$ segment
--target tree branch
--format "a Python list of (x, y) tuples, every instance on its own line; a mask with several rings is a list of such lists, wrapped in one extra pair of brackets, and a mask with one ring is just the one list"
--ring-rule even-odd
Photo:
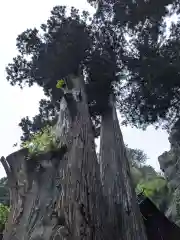
[(11, 169), (5, 157), (2, 156), (0, 160), (6, 173), (8, 180), (9, 183), (11, 183), (13, 178)]

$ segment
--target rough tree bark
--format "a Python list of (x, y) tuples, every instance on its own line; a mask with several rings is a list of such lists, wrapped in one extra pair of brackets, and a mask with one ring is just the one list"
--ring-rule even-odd
[(60, 141), (59, 151), (46, 153), (33, 158), (29, 157), (27, 149), (21, 150), (12, 154), (6, 158), (2, 158), (1, 161), (6, 171), (11, 191), (11, 210), (4, 235), (4, 240), (28, 240), (73, 239), (71, 240), (82, 239), (106, 239), (103, 211), (103, 200), (102, 189), (99, 172), (100, 172), (96, 154), (94, 140), (90, 118), (83, 85), (83, 79), (76, 77), (69, 77), (67, 84), (71, 86), (70, 91), (66, 92), (64, 97), (61, 101), (61, 109), (59, 119), (56, 128), (56, 134)]
[(63, 159), (63, 152), (58, 151), (58, 156), (54, 156), (54, 153), (48, 153), (40, 155), (37, 159), (27, 159), (28, 155), (27, 149), (23, 149), (10, 155), (5, 159), (1, 160), (8, 171), (8, 179), (11, 192), (11, 209), (4, 234), (4, 240), (41, 239), (50, 240), (57, 226), (60, 226), (61, 214), (58, 215), (56, 207), (60, 196), (63, 192), (62, 187), (64, 183), (65, 159)]
[(72, 93), (76, 101), (72, 100), (71, 95), (66, 95), (66, 99), (70, 112), (72, 124), (67, 138), (66, 139), (68, 150), (68, 163), (67, 170), (65, 202), (68, 211), (65, 214), (67, 218), (66, 220), (71, 238), (72, 239), (106, 239), (105, 228), (103, 223), (104, 219), (102, 187), (100, 179), (100, 171), (95, 150), (94, 136), (92, 129), (92, 125), (88, 109), (84, 87), (84, 82), (82, 77), (71, 77), (67, 80), (72, 89)]
[(107, 208), (107, 215), (109, 220), (109, 224), (108, 224), (110, 228), (109, 232), (113, 233), (111, 239), (116, 240), (116, 239), (129, 240), (145, 240), (146, 236), (143, 223), (138, 205), (137, 205), (135, 192), (132, 186), (129, 164), (126, 154), (125, 147), (117, 116), (116, 110), (114, 106), (112, 99), (110, 105), (106, 112), (102, 116), (101, 130), (100, 153), (100, 158), (101, 172), (103, 187), (103, 191), (109, 204), (109, 208)]
[[(112, 120), (112, 110), (103, 116), (102, 135), (102, 147), (101, 154), (104, 194), (100, 177), (100, 168), (95, 151), (95, 146), (91, 120), (89, 115), (83, 79), (79, 77), (70, 76), (67, 80), (68, 88), (61, 101), (59, 118), (55, 130), (57, 137), (60, 141), (59, 146), (57, 151), (48, 152), (35, 157), (29, 157), (27, 149), (21, 150), (12, 154), (6, 158), (1, 158), (1, 161), (6, 171), (11, 191), (11, 210), (4, 235), (4, 240), (59, 240), (63, 239), (70, 240), (108, 240), (113, 239), (126, 240), (145, 239), (140, 219), (139, 212), (135, 203), (135, 195), (132, 191), (129, 174), (129, 169), (124, 154), (122, 139), (116, 117)], [(106, 170), (105, 165), (110, 162), (109, 166)], [(121, 148), (118, 155), (119, 145)]]

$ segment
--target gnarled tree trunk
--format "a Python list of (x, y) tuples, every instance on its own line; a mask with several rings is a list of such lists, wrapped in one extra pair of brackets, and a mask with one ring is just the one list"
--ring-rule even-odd
[(54, 153), (50, 153), (39, 155), (37, 159), (27, 159), (28, 153), (26, 149), (23, 149), (8, 156), (6, 160), (4, 158), (4, 162), (9, 168), (9, 184), (11, 191), (11, 209), (4, 234), (4, 240), (27, 239), (51, 239), (57, 227), (63, 225), (63, 216), (57, 212), (58, 208), (57, 207), (58, 201), (63, 192), (62, 188), (64, 185), (64, 175), (66, 162), (63, 158), (64, 153), (59, 151), (58, 155), (54, 157)]
[(126, 154), (125, 148), (122, 135), (119, 124), (116, 111), (113, 102), (111, 102), (109, 107), (102, 117), (101, 130), (100, 155), (101, 175), (102, 175), (103, 191), (109, 204), (109, 208), (107, 210), (107, 214), (109, 221), (109, 225), (111, 228), (112, 235), (112, 239), (135, 240), (142, 240), (146, 239), (143, 223), (141, 217), (140, 211), (136, 201), (136, 197), (131, 180), (129, 164)]
[[(63, 239), (70, 240), (100, 240), (121, 239), (125, 240), (138, 239), (145, 239), (143, 230), (140, 219), (140, 215), (135, 202), (135, 195), (131, 187), (129, 168), (126, 161), (122, 139), (116, 115), (111, 111), (107, 112), (103, 117), (102, 128), (101, 156), (103, 180), (103, 188), (100, 176), (100, 168), (95, 151), (94, 137), (85, 94), (83, 78), (79, 77), (70, 76), (67, 81), (69, 88), (65, 93), (61, 101), (59, 118), (55, 130), (57, 137), (60, 141), (58, 150), (45, 153), (35, 157), (28, 157), (28, 150), (24, 149), (14, 153), (6, 158), (2, 158), (1, 161), (6, 170), (11, 191), (11, 210), (4, 235), (4, 240), (59, 240)], [(106, 163), (110, 163), (109, 167), (105, 169)]]
[(7, 159), (2, 158), (2, 162), (6, 170), (8, 177), (11, 190), (11, 210), (4, 236), (4, 240), (16, 240), (29, 239), (33, 240), (40, 239), (46, 240), (53, 239), (57, 240), (60, 239), (106, 239), (103, 213), (103, 198), (99, 170), (95, 148), (93, 133), (85, 95), (83, 79), (78, 77), (69, 77), (68, 82), (73, 88), (66, 92), (64, 97), (61, 101), (61, 109), (58, 123), (55, 129), (56, 134), (60, 141), (59, 151), (51, 152), (37, 156), (38, 157), (28, 158), (28, 152), (26, 149), (18, 151), (7, 157)]
[(105, 227), (103, 224), (104, 219), (103, 215), (104, 215), (102, 188), (100, 178), (100, 172), (95, 149), (94, 137), (86, 99), (86, 95), (84, 91), (84, 83), (82, 77), (72, 77), (67, 81), (70, 81), (73, 89), (71, 90), (76, 101), (71, 101), (68, 95), (66, 97), (71, 117), (72, 123), (67, 140), (68, 152), (68, 160), (66, 184), (65, 202), (68, 211), (66, 212), (68, 227), (70, 233), (71, 239), (107, 239), (104, 231)]

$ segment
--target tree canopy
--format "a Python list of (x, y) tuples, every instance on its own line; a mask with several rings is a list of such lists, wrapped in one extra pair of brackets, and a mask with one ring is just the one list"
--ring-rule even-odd
[(138, 149), (134, 149), (130, 148), (127, 146), (126, 145), (127, 156), (131, 163), (131, 166), (140, 166), (146, 162), (148, 158), (147, 156), (142, 150)]
[(84, 73), (89, 106), (90, 112), (96, 127), (99, 123), (99, 117), (107, 107), (109, 95), (113, 93), (116, 97), (117, 105), (125, 121), (138, 127), (146, 127), (148, 124), (163, 123), (170, 127), (179, 119), (180, 110), (179, 91), (180, 86), (179, 79), (180, 70), (179, 57), (179, 50), (180, 22), (171, 25), (169, 36), (166, 37), (167, 27), (166, 29), (165, 18), (175, 13), (179, 14), (179, 4), (177, 0), (156, 1), (152, 0), (148, 1), (142, 0), (120, 2), (122, 1), (107, 0), (99, 1), (89, 0), (90, 4), (95, 4), (97, 10), (92, 19), (87, 12), (81, 13), (73, 7), (68, 15), (66, 7), (58, 6), (54, 7), (49, 18), (46, 23), (41, 25), (40, 29), (28, 29), (18, 36), (16, 45), (19, 53), (7, 67), (7, 80), (13, 85), (19, 85), (20, 87), (29, 86), (36, 84), (43, 88), (45, 95), (50, 99), (40, 101), (39, 114), (31, 120), (27, 117), (23, 118), (20, 124), (23, 131), (22, 141), (27, 140), (31, 135), (47, 125), (51, 124), (55, 121), (57, 112), (59, 107), (58, 103), (62, 95), (62, 90), (56, 87), (58, 79), (64, 79), (71, 73), (77, 74), (79, 71)]

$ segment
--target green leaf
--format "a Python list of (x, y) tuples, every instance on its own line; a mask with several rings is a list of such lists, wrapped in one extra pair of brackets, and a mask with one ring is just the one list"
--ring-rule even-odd
[(56, 85), (57, 86), (55, 87), (60, 89), (64, 87), (65, 85), (65, 81), (61, 79), (62, 80), (58, 80)]

